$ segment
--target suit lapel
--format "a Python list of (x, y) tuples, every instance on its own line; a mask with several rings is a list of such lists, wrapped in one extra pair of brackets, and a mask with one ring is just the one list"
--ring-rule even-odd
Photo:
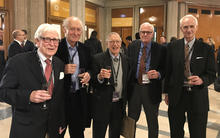
[[(103, 61), (105, 62), (103, 64), (105, 69), (106, 66), (113, 66), (112, 63), (111, 56), (109, 52), (109, 49), (107, 49), (105, 53), (105, 56)], [(112, 71), (111, 72), (110, 83), (113, 84), (114, 83), (114, 79)]]
[[(56, 60), (57, 60), (54, 56), (52, 62), (54, 74), (54, 86), (56, 86), (56, 84), (59, 78), (59, 65), (58, 65)], [(55, 65), (55, 63), (56, 63), (56, 64)]]
[(45, 80), (44, 76), (43, 75), (43, 71), (41, 63), (39, 57), (37, 55), (37, 51), (34, 51), (34, 53), (33, 51), (31, 55), (30, 53), (29, 64), (26, 66), (28, 66), (32, 69), (30, 69), (31, 71), (37, 79), (37, 80), (43, 84)]
[[(151, 50), (148, 54), (151, 54), (150, 57), (151, 55), (150, 66), (149, 70), (154, 69), (155, 69), (156, 64), (157, 66), (156, 59), (158, 57), (156, 51), (157, 53), (156, 48), (153, 42), (152, 42), (151, 46)], [(149, 55), (147, 55), (147, 56), (148, 56)]]
[[(190, 62), (190, 64), (195, 63), (194, 62), (196, 59), (197, 54), (198, 56), (197, 52), (200, 51), (199, 44), (198, 46), (198, 42), (196, 39), (193, 45), (193, 50)], [(191, 66), (192, 65), (190, 65), (190, 66)]]

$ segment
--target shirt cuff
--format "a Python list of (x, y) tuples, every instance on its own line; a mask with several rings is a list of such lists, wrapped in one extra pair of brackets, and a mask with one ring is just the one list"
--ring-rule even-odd
[(97, 78), (98, 82), (102, 84), (104, 81), (104, 79), (100, 80), (98, 76), (100, 75), (98, 73)]

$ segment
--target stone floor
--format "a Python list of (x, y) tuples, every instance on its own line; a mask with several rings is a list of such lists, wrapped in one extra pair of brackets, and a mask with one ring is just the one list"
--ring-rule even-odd
[[(209, 89), (210, 109), (208, 117), (207, 132), (207, 138), (220, 138), (220, 93), (218, 93), (213, 90), (213, 86), (210, 86)], [(8, 138), (9, 134), (11, 119), (11, 110), (10, 106), (4, 103), (0, 103), (0, 138)], [(159, 138), (169, 138), (170, 136), (169, 125), (167, 115), (167, 107), (163, 100), (160, 105), (159, 118)], [(138, 138), (147, 138), (148, 133), (147, 128), (145, 116), (143, 111), (142, 110), (141, 116), (138, 122), (136, 136)], [(92, 138), (92, 132), (91, 128), (85, 130), (85, 138)], [(189, 133), (187, 123), (185, 125), (185, 138), (189, 138)], [(67, 135), (66, 133), (65, 138), (69, 138), (69, 137), (68, 133)], [(106, 138), (108, 137), (108, 134), (106, 134)]]

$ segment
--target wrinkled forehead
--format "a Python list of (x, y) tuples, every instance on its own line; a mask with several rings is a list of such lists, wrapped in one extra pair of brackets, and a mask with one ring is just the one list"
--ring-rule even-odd
[(121, 40), (119, 35), (115, 34), (113, 34), (109, 36), (109, 38), (110, 42), (112, 40), (119, 40), (120, 41)]
[(181, 27), (188, 26), (193, 26), (191, 25), (196, 26), (196, 22), (193, 18), (189, 17), (188, 18), (184, 18), (181, 24)]

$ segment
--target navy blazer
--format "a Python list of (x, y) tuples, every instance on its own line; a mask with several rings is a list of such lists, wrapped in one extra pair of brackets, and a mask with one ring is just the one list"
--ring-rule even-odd
[[(166, 47), (154, 42), (152, 42), (151, 47), (151, 52), (150, 69), (148, 70), (155, 70), (159, 72), (161, 76), (161, 78), (159, 79), (154, 79), (150, 80), (151, 82), (149, 85), (150, 89), (149, 92), (152, 103), (156, 104), (157, 103), (161, 102), (162, 86), (162, 81), (165, 75), (166, 56)], [(139, 40), (135, 40), (137, 41), (133, 41), (128, 47), (128, 55), (131, 65), (131, 76), (129, 88), (129, 96), (132, 96), (133, 89), (134, 83), (137, 83), (136, 75), (139, 53), (141, 46), (141, 41)]]
[(30, 102), (30, 95), (33, 90), (38, 90), (42, 89), (42, 84), (46, 81), (43, 75), (42, 70), (41, 63), (37, 55), (37, 51), (33, 51), (14, 56), (8, 60), (6, 65), (5, 72), (0, 85), (0, 101), (4, 101), (12, 106), (12, 122), (10, 134), (10, 138), (29, 138), (27, 137), (36, 138), (45, 137), (45, 132), (47, 131), (51, 137), (56, 138), (61, 137), (58, 133), (59, 127), (61, 126), (65, 127), (65, 110), (63, 87), (64, 89), (64, 79), (61, 74), (63, 74), (64, 70), (64, 64), (57, 57), (53, 57), (52, 61), (54, 73), (54, 86), (53, 90), (52, 99), (47, 102), (48, 107), (48, 111), (42, 111), (41, 107), (43, 103), (34, 103)]
[[(192, 89), (192, 110), (197, 112), (201, 112), (209, 110), (208, 89), (207, 87), (212, 83), (213, 83), (216, 77), (215, 64), (214, 53), (211, 47), (207, 44), (197, 40), (195, 40), (193, 47), (193, 51), (192, 56), (190, 62), (190, 69), (193, 75), (197, 75), (198, 76), (203, 80), (203, 84), (199, 86), (193, 86)], [(181, 97), (181, 93), (183, 92), (184, 74), (184, 43), (184, 39), (180, 39), (168, 45), (167, 54), (167, 65), (165, 81), (165, 93), (168, 93), (169, 101), (169, 106), (173, 106), (177, 105)]]

